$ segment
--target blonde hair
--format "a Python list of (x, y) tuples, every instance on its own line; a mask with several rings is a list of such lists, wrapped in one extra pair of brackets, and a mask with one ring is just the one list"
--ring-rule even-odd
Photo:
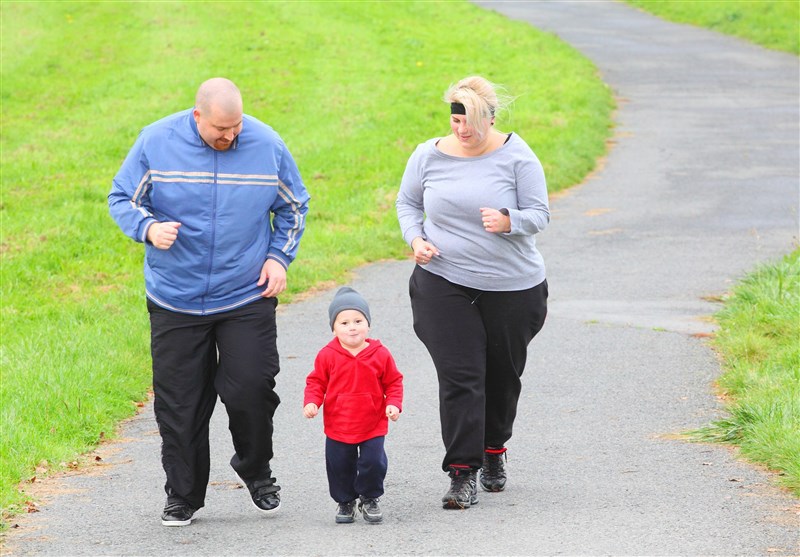
[(485, 120), (490, 120), (501, 111), (506, 109), (513, 99), (503, 93), (497, 93), (505, 90), (502, 86), (493, 83), (480, 76), (471, 76), (460, 80), (446, 91), (443, 100), (447, 103), (462, 103), (465, 108), (467, 124), (475, 129), (480, 136), (484, 135), (489, 127)]

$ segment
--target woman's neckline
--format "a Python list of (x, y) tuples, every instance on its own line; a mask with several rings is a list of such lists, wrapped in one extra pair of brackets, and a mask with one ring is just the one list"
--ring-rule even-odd
[(439, 148), (439, 144), (444, 138), (449, 136), (436, 138), (433, 143), (433, 148), (435, 152), (442, 156), (456, 160), (479, 160), (488, 157), (501, 150), (510, 142), (513, 132), (501, 134), (506, 137), (502, 144), (495, 148), (496, 149), (489, 150), (478, 155), (466, 155), (466, 156), (450, 154), (443, 151)]

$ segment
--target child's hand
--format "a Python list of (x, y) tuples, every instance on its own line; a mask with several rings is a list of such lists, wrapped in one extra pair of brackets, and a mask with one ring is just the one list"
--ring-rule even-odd
[(386, 413), (387, 417), (393, 421), (397, 421), (399, 417), (400, 412), (398, 408), (395, 406), (391, 405), (387, 405), (386, 408)]
[(310, 419), (315, 417), (318, 413), (318, 406), (313, 403), (308, 403), (304, 408), (303, 413), (305, 417)]

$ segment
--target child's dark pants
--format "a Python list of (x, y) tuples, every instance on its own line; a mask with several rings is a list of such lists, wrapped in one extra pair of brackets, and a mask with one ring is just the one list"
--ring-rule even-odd
[(355, 444), (343, 443), (326, 437), (326, 464), (330, 493), (331, 497), (338, 503), (348, 502), (356, 499), (360, 496), (367, 498), (378, 498), (384, 494), (384, 481), (388, 467), (388, 459), (384, 449), (385, 436), (380, 436)]

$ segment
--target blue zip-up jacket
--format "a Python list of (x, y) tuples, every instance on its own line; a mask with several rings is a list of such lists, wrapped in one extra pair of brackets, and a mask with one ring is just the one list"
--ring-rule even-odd
[[(190, 109), (169, 116), (144, 128), (114, 179), (108, 198), (111, 215), (126, 235), (145, 244), (144, 274), (147, 297), (157, 305), (176, 312), (203, 315), (231, 310), (258, 299), (266, 286), (256, 286), (263, 265), (267, 258), (276, 260), (287, 268), (294, 259), (304, 230), (309, 197), (293, 159), (281, 138), (271, 127), (248, 115), (244, 115), (242, 129), (231, 148), (224, 151), (213, 150), (202, 139)], [(146, 241), (147, 232), (153, 222), (181, 222), (176, 242), (167, 250), (160, 250)]]

